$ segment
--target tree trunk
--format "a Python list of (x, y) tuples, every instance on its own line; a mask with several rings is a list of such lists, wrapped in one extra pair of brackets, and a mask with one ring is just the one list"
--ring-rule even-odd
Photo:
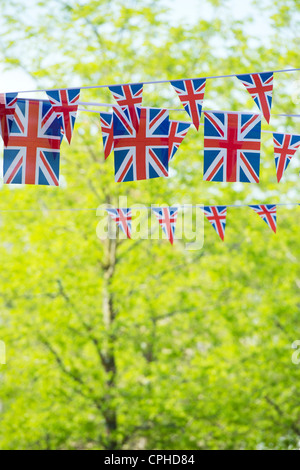
[(109, 450), (113, 450), (117, 449), (118, 443), (116, 438), (117, 422), (117, 411), (114, 403), (114, 399), (116, 384), (116, 377), (117, 371), (115, 353), (115, 337), (113, 331), (113, 325), (116, 315), (114, 310), (113, 299), (110, 290), (111, 281), (114, 273), (116, 261), (116, 250), (117, 244), (116, 240), (107, 239), (106, 254), (107, 262), (105, 263), (104, 274), (103, 299), (103, 311), (104, 321), (107, 331), (107, 339), (103, 353), (103, 364), (107, 375), (106, 384), (106, 390), (104, 408), (104, 415), (106, 430), (106, 441), (104, 444), (105, 449)]

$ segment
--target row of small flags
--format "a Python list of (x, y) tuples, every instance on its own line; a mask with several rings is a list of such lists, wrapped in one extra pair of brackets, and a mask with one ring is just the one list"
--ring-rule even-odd
[[(133, 126), (128, 110), (114, 107), (112, 113), (100, 113), (100, 118), (105, 160), (114, 149), (115, 177), (116, 182), (134, 181), (168, 176), (170, 163), (192, 124), (180, 121), (171, 121), (167, 110), (151, 108), (138, 108), (139, 126), (137, 131)], [(204, 113), (204, 162), (203, 181), (259, 183), (260, 167), (261, 123), (261, 116), (253, 113), (227, 112), (218, 111), (214, 112), (205, 112)], [(278, 183), (283, 174), (300, 145), (300, 135), (274, 132), (273, 136), (275, 164)]]
[[(179, 208), (177, 207), (163, 207), (159, 208), (151, 208), (167, 238), (173, 246), (177, 219)], [(227, 206), (199, 206), (203, 211), (205, 216), (222, 240), (224, 242), (225, 233), (227, 210)], [(124, 209), (111, 208), (106, 210), (110, 217), (114, 220), (121, 231), (125, 234), (127, 238), (131, 238), (132, 224), (132, 209), (128, 208)], [(276, 233), (277, 221), (277, 204), (265, 204), (263, 205), (250, 205), (248, 206), (256, 212), (275, 234)]]
[[(174, 156), (192, 124), (198, 129), (200, 122), (205, 89), (206, 79), (170, 80), (192, 122), (170, 121), (168, 109), (146, 108), (142, 107), (143, 84), (128, 84), (108, 87), (117, 103), (112, 113), (100, 113), (105, 159), (114, 149), (115, 171), (116, 182), (140, 180), (169, 176), (169, 163)], [(70, 144), (77, 114), (81, 89), (61, 89), (63, 90), (46, 91), (49, 101), (18, 99), (16, 93), (0, 94), (0, 114), (1, 132), (4, 143), (4, 184), (59, 184), (59, 167), (60, 145), (64, 135)], [(259, 183), (260, 159), (261, 116), (253, 113), (216, 112), (204, 112), (204, 181), (252, 182)], [(269, 122), (272, 101), (273, 81), (273, 72), (237, 75), (251, 95), (265, 119)], [(295, 134), (274, 133), (274, 151), (277, 176), (278, 182), (300, 144), (300, 136)]]

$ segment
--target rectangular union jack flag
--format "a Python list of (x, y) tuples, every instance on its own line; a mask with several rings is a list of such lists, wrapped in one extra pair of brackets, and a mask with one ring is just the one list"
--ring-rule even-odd
[(275, 162), (277, 177), (278, 182), (280, 182), (284, 172), (289, 164), (293, 156), (296, 152), (300, 145), (300, 135), (287, 134), (277, 133), (273, 133), (274, 149), (274, 154)]
[(14, 118), (7, 147), (4, 150), (4, 184), (13, 184), (59, 185), (59, 171), (60, 149), (61, 137), (59, 120), (57, 118), (49, 124), (49, 121), (44, 122), (44, 117), (48, 113), (51, 106), (50, 103), (36, 100), (24, 100), (18, 99)]
[(8, 93), (6, 94), (0, 94), (0, 126), (2, 138), (3, 138), (4, 146), (7, 146), (8, 141), (10, 133), (11, 126), (13, 121), (17, 100), (17, 93)]
[(250, 205), (249, 207), (253, 209), (267, 224), (273, 231), (275, 234), (276, 232), (277, 206), (275, 205)]
[(204, 214), (215, 230), (222, 240), (224, 241), (226, 223), (227, 207), (228, 206), (204, 206), (203, 208)]
[(128, 112), (133, 128), (137, 131), (139, 126), (140, 118), (140, 108), (142, 104), (143, 84), (134, 84), (130, 85), (110, 86), (109, 89), (113, 95), (114, 98), (123, 111), (125, 110)]
[(114, 114), (110, 113), (101, 112), (100, 115), (100, 119), (102, 135), (104, 152), (105, 159), (107, 159), (114, 147), (113, 128), (113, 115)]
[(273, 73), (266, 72), (268, 73), (259, 73), (253, 74), (237, 75), (237, 78), (241, 81), (248, 91), (252, 97), (268, 123), (269, 123), (272, 103), (273, 81)]
[(184, 122), (178, 121), (170, 121), (169, 143), (169, 161), (173, 158), (179, 147), (186, 135), (191, 125), (192, 124)]
[(166, 109), (141, 108), (140, 124), (137, 132), (133, 126), (128, 112), (115, 107), (113, 111), (114, 154), (115, 166), (115, 181), (117, 182), (141, 180), (168, 176), (169, 127), (169, 114)]
[(240, 182), (259, 183), (260, 158), (261, 120), (260, 115), (245, 113), (205, 112), (204, 129), (204, 175), (203, 179), (207, 181)]
[(169, 82), (174, 88), (178, 95), (186, 111), (190, 115), (191, 119), (197, 130), (199, 129), (201, 115), (205, 89), (206, 79), (190, 79), (188, 80), (177, 80)]
[(175, 231), (178, 212), (178, 208), (172, 208), (174, 207), (166, 208), (168, 207), (164, 207), (162, 208), (152, 208), (152, 210), (155, 215), (165, 234), (172, 245), (173, 245), (174, 241)]
[(47, 119), (51, 119), (54, 112), (59, 119), (61, 124), (62, 132), (65, 135), (70, 145), (76, 119), (78, 106), (78, 102), (80, 97), (80, 89), (62, 89), (52, 91), (50, 90), (46, 91), (50, 102), (52, 106), (47, 116), (44, 117)]
[(107, 212), (110, 216), (116, 223), (117, 225), (122, 231), (129, 239), (131, 238), (132, 216), (132, 212), (130, 208), (128, 209), (118, 209), (112, 208), (114, 209), (106, 209)]

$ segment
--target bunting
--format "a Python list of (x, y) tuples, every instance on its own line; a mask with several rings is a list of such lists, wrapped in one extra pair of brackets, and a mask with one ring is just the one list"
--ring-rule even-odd
[(114, 98), (123, 111), (127, 111), (130, 117), (131, 123), (134, 129), (138, 131), (139, 124), (140, 120), (140, 108), (142, 104), (143, 84), (135, 84), (131, 85), (127, 85), (115, 86), (110, 86), (109, 89), (113, 95)]
[[(180, 121), (170, 121), (167, 109), (142, 107), (143, 91), (144, 83), (129, 83), (120, 85), (106, 85), (88, 86), (82, 88), (108, 88), (118, 105), (80, 102), (81, 88), (75, 88), (47, 90), (30, 90), (46, 92), (49, 101), (23, 99), (16, 107), (18, 92), (4, 94), (0, 94), (0, 128), (5, 147), (9, 147), (9, 152), (5, 153), (5, 172), (4, 181), (10, 184), (20, 180), (26, 184), (58, 184), (59, 160), (54, 154), (58, 153), (56, 127), (60, 127), (60, 141), (64, 135), (70, 144), (79, 105), (113, 106), (113, 113), (99, 113), (100, 119), (105, 160), (114, 149), (115, 182), (133, 181), (169, 176), (169, 163), (179, 148), (192, 124)], [(243, 84), (254, 100), (260, 111), (260, 115), (244, 112), (205, 111), (204, 123), (204, 181), (259, 183), (261, 132), (271, 132), (261, 131), (261, 113), (269, 123), (271, 113), (274, 73), (295, 71), (300, 69), (284, 69), (266, 72), (234, 75), (222, 75), (200, 78), (150, 81), (145, 83), (170, 83), (175, 90), (185, 110), (191, 118), (194, 126), (199, 129), (206, 84), (206, 79), (237, 77)], [(279, 183), (300, 143), (300, 135), (274, 132), (273, 136), (276, 173)], [(32, 130), (32, 116), (36, 114), (28, 110), (28, 125), (25, 108), (33, 109), (32, 104), (35, 100), (43, 107), (36, 123), (36, 139), (45, 138), (45, 146), (37, 147), (26, 134), (26, 126)], [(34, 175), (29, 177), (29, 167), (25, 157), (18, 156), (14, 167), (11, 150), (25, 148), (31, 156), (41, 148), (43, 153), (37, 153)], [(41, 158), (45, 149), (53, 150), (53, 160), (48, 169), (44, 161), (44, 170), (40, 174)], [(21, 167), (27, 168), (27, 175), (20, 176)], [(296, 114), (279, 114), (279, 116), (300, 116)], [(14, 126), (14, 140), (9, 134)], [(93, 110), (80, 108), (80, 111), (97, 112)], [(25, 138), (27, 143), (16, 144)], [(46, 134), (50, 141), (46, 144)]]
[(287, 134), (277, 133), (273, 133), (274, 149), (274, 154), (276, 170), (277, 178), (279, 184), (284, 172), (289, 164), (293, 155), (295, 154), (297, 150), (300, 145), (300, 135)]
[(128, 238), (130, 239), (131, 237), (132, 217), (132, 213), (131, 209), (106, 209), (107, 212), (110, 216), (116, 223), (117, 225), (127, 237)]
[(227, 210), (227, 206), (204, 206), (203, 208), (204, 214), (222, 240), (223, 241), (224, 241), (225, 233), (226, 222)]
[(61, 136), (59, 119), (55, 118), (52, 122), (45, 118), (51, 108), (51, 104), (44, 101), (30, 100), (22, 100), (18, 99), (13, 123), (12, 123), (8, 145), (4, 150), (3, 171), (5, 184), (22, 184), (45, 185), (59, 185), (59, 168)]
[(113, 112), (114, 155), (115, 161), (115, 181), (117, 182), (141, 180), (168, 176), (169, 129), (169, 114), (166, 109), (141, 108), (140, 123), (138, 132), (133, 126), (128, 112), (116, 107)]
[(247, 113), (204, 112), (204, 175), (203, 179), (206, 181), (217, 181), (259, 183), (260, 156), (261, 120), (259, 115)]
[(187, 80), (178, 80), (170, 82), (173, 87), (178, 95), (184, 107), (184, 108), (191, 118), (193, 123), (197, 130), (199, 129), (202, 108), (204, 97), (205, 87), (206, 83), (206, 79), (191, 79)]
[(248, 91), (252, 97), (268, 123), (269, 123), (272, 103), (273, 81), (273, 75), (272, 71), (267, 73), (257, 73), (253, 74), (237, 75), (237, 78), (241, 81)]
[(5, 146), (7, 146), (10, 133), (11, 126), (13, 121), (17, 100), (18, 93), (8, 93), (6, 94), (0, 94), (0, 128), (3, 141)]
[(177, 217), (178, 213), (178, 208), (172, 208), (164, 207), (162, 208), (152, 208), (152, 210), (156, 217), (170, 243), (173, 245), (176, 226)]
[(276, 205), (251, 205), (248, 207), (251, 207), (267, 224), (273, 231), (275, 234), (276, 232), (276, 214), (277, 210)]
[(105, 159), (107, 159), (114, 147), (113, 126), (113, 115), (114, 114), (110, 113), (101, 112), (100, 115), (100, 120), (102, 136), (104, 152)]
[(173, 158), (183, 140), (187, 134), (188, 131), (191, 125), (192, 124), (184, 122), (178, 121), (170, 121), (169, 143), (169, 150), (168, 157), (169, 161)]
[(51, 119), (53, 112), (59, 119), (63, 134), (66, 138), (70, 145), (76, 119), (78, 106), (78, 102), (80, 97), (80, 89), (63, 89), (52, 91), (50, 90), (46, 91), (50, 102), (52, 106), (46, 118)]

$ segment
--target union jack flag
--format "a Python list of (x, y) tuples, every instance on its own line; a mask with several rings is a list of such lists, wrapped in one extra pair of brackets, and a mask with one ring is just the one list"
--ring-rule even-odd
[(225, 232), (226, 220), (227, 210), (227, 206), (204, 206), (203, 208), (204, 214), (215, 230), (222, 240), (224, 241)]
[(244, 85), (252, 97), (268, 123), (269, 123), (272, 103), (273, 81), (273, 73), (258, 73), (254, 74), (237, 75), (237, 77)]
[(7, 146), (8, 141), (10, 133), (10, 129), (13, 121), (17, 100), (17, 93), (9, 93), (7, 94), (0, 94), (0, 124), (2, 139), (3, 137), (4, 146)]
[(132, 217), (132, 213), (131, 209), (106, 209), (106, 210), (111, 217), (116, 223), (117, 225), (130, 240), (131, 237)]
[(277, 133), (273, 133), (275, 163), (278, 183), (280, 181), (284, 172), (289, 164), (293, 155), (295, 154), (297, 150), (300, 145), (300, 135), (285, 134)]
[(113, 115), (114, 114), (110, 113), (101, 112), (100, 115), (100, 119), (102, 135), (105, 159), (107, 159), (114, 147), (113, 126)]
[(172, 245), (173, 245), (176, 226), (177, 217), (178, 213), (178, 208), (168, 208), (165, 207), (161, 208), (152, 208), (152, 210), (155, 215), (165, 234)]
[(170, 121), (169, 143), (169, 161), (173, 158), (179, 147), (186, 135), (191, 125), (192, 124), (184, 122), (178, 121)]
[(276, 209), (277, 209), (276, 205), (251, 205), (248, 207), (251, 207), (267, 224), (273, 231), (275, 234), (276, 232)]
[(241, 113), (205, 112), (204, 131), (204, 175), (203, 179), (207, 181), (248, 182), (259, 183), (260, 155), (261, 121), (261, 115)]
[(137, 132), (133, 127), (127, 110), (123, 111), (119, 108), (114, 108), (113, 113), (114, 145), (115, 175), (115, 181), (117, 182), (141, 180), (168, 176), (169, 123), (169, 115), (167, 110), (163, 109), (141, 108), (140, 124)]
[(18, 99), (14, 118), (7, 147), (4, 150), (4, 184), (13, 184), (59, 185), (59, 168), (61, 136), (59, 119), (56, 119), (49, 124), (49, 120), (44, 123), (44, 118), (51, 107), (50, 103), (36, 100), (24, 100)]
[(52, 107), (49, 111), (49, 114), (44, 119), (51, 119), (53, 114), (57, 116), (60, 120), (61, 128), (70, 145), (77, 113), (78, 103), (80, 96), (80, 89), (61, 89), (63, 90), (46, 91), (47, 94)]
[(133, 128), (137, 131), (139, 126), (140, 118), (140, 109), (142, 102), (143, 84), (132, 84), (134, 85), (110, 86), (109, 89), (112, 93), (114, 98), (123, 111), (127, 110), (129, 114)]
[(206, 79), (191, 79), (189, 80), (178, 80), (170, 82), (179, 96), (180, 99), (186, 111), (191, 118), (193, 123), (198, 131), (199, 128), (202, 108), (204, 97)]

